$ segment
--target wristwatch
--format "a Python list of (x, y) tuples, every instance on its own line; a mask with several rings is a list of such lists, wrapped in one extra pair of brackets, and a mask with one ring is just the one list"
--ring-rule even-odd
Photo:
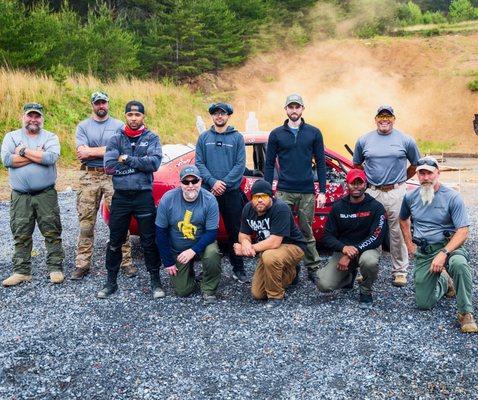
[(446, 255), (448, 256), (450, 253), (447, 249), (444, 248), (439, 251), (442, 252)]
[(19, 150), (19, 155), (23, 157), (25, 156), (26, 147), (24, 147)]

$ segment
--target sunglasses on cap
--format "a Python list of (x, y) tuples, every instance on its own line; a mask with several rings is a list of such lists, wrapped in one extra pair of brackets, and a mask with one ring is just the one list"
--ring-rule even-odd
[(417, 161), (417, 167), (425, 165), (433, 167), (438, 169), (438, 166), (436, 162), (428, 158), (423, 158)]
[(260, 200), (266, 201), (270, 196), (267, 194), (261, 193), (257, 193), (259, 194), (254, 194), (252, 195), (252, 199), (257, 201)]
[(200, 179), (196, 177), (197, 178), (189, 179), (185, 179), (181, 180), (181, 183), (186, 186), (190, 185), (188, 184), (192, 184), (194, 185), (198, 183), (199, 183)]

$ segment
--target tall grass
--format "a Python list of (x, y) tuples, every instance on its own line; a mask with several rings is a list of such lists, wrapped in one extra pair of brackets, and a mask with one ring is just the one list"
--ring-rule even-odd
[(65, 82), (58, 82), (44, 75), (39, 75), (27, 72), (0, 69), (0, 141), (7, 132), (19, 128), (23, 103), (35, 101), (43, 104), (45, 111), (45, 128), (59, 135), (62, 148), (60, 163), (67, 165), (75, 162), (75, 132), (77, 124), (91, 114), (90, 96), (93, 91), (100, 90), (106, 91), (110, 97), (110, 113), (117, 118), (123, 119), (124, 105), (131, 99), (141, 100), (146, 106), (146, 125), (160, 136), (162, 143), (178, 143), (195, 142), (197, 135), (195, 127), (195, 115), (206, 115), (206, 99), (200, 94), (191, 92), (187, 87), (167, 82), (159, 82), (151, 80), (128, 79), (122, 78), (109, 82), (103, 82), (91, 76), (75, 76), (67, 78)]

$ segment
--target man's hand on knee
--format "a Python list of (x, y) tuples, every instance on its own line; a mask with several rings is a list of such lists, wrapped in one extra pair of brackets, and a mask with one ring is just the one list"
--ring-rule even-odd
[(168, 275), (172, 276), (176, 276), (178, 272), (178, 270), (176, 266), (174, 265), (171, 266), (166, 268), (166, 271)]
[(430, 271), (437, 274), (442, 272), (445, 268), (446, 258), (447, 260), (447, 256), (444, 252), (439, 252), (434, 258), (430, 266)]
[(346, 255), (343, 255), (339, 260), (337, 265), (337, 269), (341, 271), (346, 271), (348, 270), (351, 259)]

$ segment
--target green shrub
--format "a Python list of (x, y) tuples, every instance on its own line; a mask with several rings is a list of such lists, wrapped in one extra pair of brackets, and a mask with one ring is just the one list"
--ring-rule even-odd
[(423, 17), (422, 12), (419, 6), (410, 0), (407, 4), (403, 4), (398, 6), (397, 13), (397, 19), (404, 25), (415, 25), (423, 23)]
[(470, 82), (469, 81), (468, 88), (472, 91), (478, 91), (478, 79), (476, 79), (474, 80)]
[(447, 21), (446, 17), (442, 13), (438, 11), (436, 12), (426, 11), (423, 15), (423, 23), (426, 24), (442, 24), (447, 22)]
[(449, 10), (449, 18), (451, 22), (458, 22), (473, 19), (475, 14), (474, 8), (469, 0), (454, 0), (450, 3)]

